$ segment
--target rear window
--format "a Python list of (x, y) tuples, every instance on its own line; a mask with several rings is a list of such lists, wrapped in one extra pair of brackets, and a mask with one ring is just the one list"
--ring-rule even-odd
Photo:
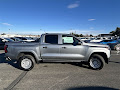
[(11, 39), (15, 41), (14, 37), (13, 39), (12, 37)]
[(23, 40), (28, 40), (25, 38), (20, 38)]
[(58, 44), (58, 35), (46, 35), (45, 38), (45, 43), (56, 44)]

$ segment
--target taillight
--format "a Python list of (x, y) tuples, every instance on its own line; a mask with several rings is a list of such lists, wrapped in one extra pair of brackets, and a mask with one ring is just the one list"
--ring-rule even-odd
[(4, 47), (5, 53), (9, 52), (7, 51), (8, 45), (5, 45)]

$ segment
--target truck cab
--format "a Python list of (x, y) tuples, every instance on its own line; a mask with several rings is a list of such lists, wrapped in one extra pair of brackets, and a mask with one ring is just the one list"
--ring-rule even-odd
[(81, 41), (75, 37), (71, 35), (67, 34), (69, 35), (65, 34), (43, 34), (42, 37), (40, 50), (41, 52), (41, 56), (44, 61), (44, 59), (47, 60), (45, 59), (49, 60), (51, 59), (56, 61), (57, 58), (57, 61), (65, 61), (65, 62), (70, 60), (79, 61), (85, 58), (85, 55), (87, 46), (83, 46)]

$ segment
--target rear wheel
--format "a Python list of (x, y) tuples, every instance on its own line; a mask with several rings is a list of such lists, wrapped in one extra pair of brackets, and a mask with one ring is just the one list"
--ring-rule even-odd
[(35, 59), (30, 55), (25, 55), (21, 57), (18, 62), (20, 68), (26, 71), (27, 71), (31, 70), (34, 66), (35, 62)]
[(105, 64), (105, 60), (104, 59), (101, 55), (95, 54), (93, 55), (92, 55), (89, 61), (89, 65), (92, 69), (97, 70), (99, 70), (103, 68)]

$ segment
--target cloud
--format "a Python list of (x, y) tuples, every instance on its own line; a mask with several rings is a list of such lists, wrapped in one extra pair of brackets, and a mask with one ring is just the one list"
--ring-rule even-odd
[(90, 29), (94, 29), (94, 27), (90, 27)]
[(67, 6), (67, 8), (69, 8), (70, 9), (79, 7), (79, 1), (76, 1), (76, 2)]
[(12, 26), (14, 25), (7, 23), (2, 23), (3, 25)]
[(88, 21), (93, 21), (97, 19), (95, 19), (88, 19)]

